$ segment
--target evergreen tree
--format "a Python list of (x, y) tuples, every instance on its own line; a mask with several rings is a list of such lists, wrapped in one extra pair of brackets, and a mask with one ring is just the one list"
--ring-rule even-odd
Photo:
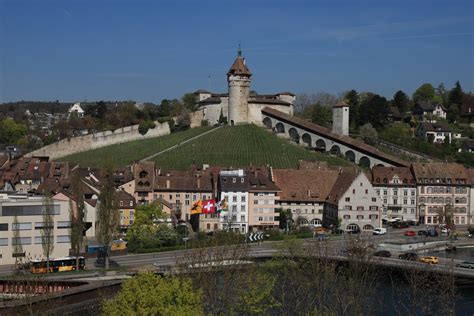
[(345, 94), (344, 99), (346, 103), (350, 106), (350, 117), (349, 119), (352, 126), (356, 127), (358, 126), (359, 118), (359, 95), (356, 90), (350, 90)]
[(449, 94), (449, 103), (451, 104), (455, 104), (459, 106), (462, 105), (463, 94), (464, 94), (459, 81), (458, 80), (455, 84), (454, 88), (452, 89), (451, 90)]
[(409, 97), (402, 91), (400, 90), (395, 93), (393, 98), (392, 105), (397, 108), (400, 112), (401, 115), (408, 111), (409, 103)]

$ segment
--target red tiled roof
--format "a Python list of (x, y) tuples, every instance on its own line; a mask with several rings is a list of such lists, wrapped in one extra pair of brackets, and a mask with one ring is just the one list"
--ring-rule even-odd
[(340, 198), (347, 190), (358, 175), (355, 169), (347, 168), (343, 168), (340, 173), (326, 201), (332, 204), (337, 205)]
[(369, 177), (373, 185), (386, 185), (392, 180), (395, 175), (399, 177), (400, 181), (399, 186), (413, 185), (412, 186), (416, 185), (415, 179), (409, 167), (394, 167), (376, 166), (372, 168), (372, 172)]
[(326, 200), (338, 178), (339, 172), (335, 170), (306, 170), (284, 169), (274, 169), (273, 174), (274, 180), (277, 186), (281, 188), (280, 199), (282, 201), (296, 201), (319, 202), (323, 202)]
[(452, 163), (412, 163), (412, 171), (415, 177), (417, 183), (422, 184), (438, 184), (442, 185), (449, 184), (471, 184), (472, 179), (467, 168), (460, 164)]

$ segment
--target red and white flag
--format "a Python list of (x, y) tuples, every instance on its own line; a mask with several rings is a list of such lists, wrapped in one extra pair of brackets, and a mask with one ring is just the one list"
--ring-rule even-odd
[(204, 214), (208, 214), (215, 213), (215, 204), (214, 200), (204, 200), (202, 203), (202, 213)]

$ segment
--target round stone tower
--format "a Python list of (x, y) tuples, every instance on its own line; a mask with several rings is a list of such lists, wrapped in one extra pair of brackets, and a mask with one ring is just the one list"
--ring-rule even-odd
[(248, 123), (248, 102), (250, 87), (250, 78), (252, 74), (245, 64), (245, 60), (242, 56), (240, 48), (239, 48), (237, 57), (231, 67), (227, 74), (229, 99), (228, 104), (228, 122), (232, 125), (240, 123)]

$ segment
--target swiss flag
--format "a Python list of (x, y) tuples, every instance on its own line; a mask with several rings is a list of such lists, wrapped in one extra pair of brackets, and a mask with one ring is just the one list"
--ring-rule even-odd
[(215, 213), (215, 204), (214, 200), (204, 200), (202, 203), (202, 213), (205, 214)]

